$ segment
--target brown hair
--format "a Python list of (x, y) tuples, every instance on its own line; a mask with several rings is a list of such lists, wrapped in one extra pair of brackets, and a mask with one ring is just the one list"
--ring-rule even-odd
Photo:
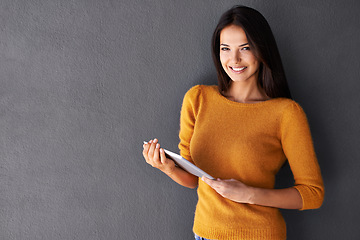
[(260, 13), (254, 9), (244, 6), (235, 6), (222, 15), (212, 37), (212, 55), (218, 77), (219, 89), (220, 92), (227, 91), (232, 81), (223, 68), (220, 61), (220, 32), (226, 27), (230, 25), (236, 25), (242, 28), (246, 34), (250, 48), (260, 63), (258, 81), (261, 86), (269, 97), (273, 98), (282, 97), (291, 98), (290, 92), (281, 60), (274, 36), (268, 23), (261, 13)]

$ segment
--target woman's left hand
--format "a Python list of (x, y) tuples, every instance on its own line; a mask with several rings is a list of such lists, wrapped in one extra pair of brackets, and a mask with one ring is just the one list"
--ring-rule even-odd
[(252, 191), (252, 187), (248, 186), (241, 182), (237, 180), (233, 179), (226, 179), (224, 180), (220, 179), (212, 180), (208, 178), (202, 176), (202, 180), (206, 183), (218, 193), (225, 198), (226, 198), (239, 203), (251, 203), (251, 200), (253, 195)]

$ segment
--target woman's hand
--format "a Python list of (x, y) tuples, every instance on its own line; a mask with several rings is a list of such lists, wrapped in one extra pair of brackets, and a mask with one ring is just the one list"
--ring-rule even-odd
[(166, 158), (164, 150), (160, 146), (157, 139), (153, 139), (143, 145), (143, 155), (147, 163), (154, 167), (159, 169), (167, 175), (173, 180), (179, 184), (185, 187), (192, 188), (196, 188), (198, 184), (198, 177), (195, 176), (187, 172), (182, 169), (175, 166), (175, 162), (173, 160)]
[(202, 176), (202, 180), (206, 183), (218, 193), (225, 198), (226, 198), (239, 203), (251, 203), (251, 200), (253, 196), (252, 187), (246, 185), (238, 180), (232, 179), (221, 180), (221, 179), (212, 180), (208, 178)]
[(164, 150), (160, 148), (160, 144), (159, 144), (157, 139), (154, 139), (143, 145), (143, 155), (147, 163), (151, 165), (153, 167), (157, 168), (163, 172), (168, 175), (170, 175), (174, 172), (175, 168), (175, 164), (173, 160), (166, 158)]
[(242, 203), (254, 204), (263, 206), (280, 208), (287, 209), (300, 209), (303, 207), (302, 198), (299, 192), (295, 188), (273, 189), (258, 188), (245, 185), (245, 184), (237, 180), (232, 179), (222, 180), (220, 179), (212, 180), (202, 176), (202, 180), (206, 183), (218, 193), (225, 198), (229, 199), (235, 202)]

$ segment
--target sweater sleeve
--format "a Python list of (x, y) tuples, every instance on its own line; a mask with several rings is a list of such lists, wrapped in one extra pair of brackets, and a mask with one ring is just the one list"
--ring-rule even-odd
[(191, 162), (194, 163), (191, 157), (190, 148), (190, 143), (194, 130), (197, 115), (200, 104), (201, 85), (197, 85), (193, 87), (185, 94), (182, 105), (180, 119), (180, 129), (179, 134), (180, 142), (178, 146), (180, 150), (180, 155)]
[(302, 198), (303, 204), (303, 208), (299, 210), (314, 209), (319, 208), (322, 204), (324, 197), (324, 186), (319, 165), (316, 156), (308, 122), (305, 113), (298, 103), (292, 102), (284, 111), (281, 123), (281, 140), (284, 152), (289, 162), (289, 164), (294, 176), (295, 184), (294, 188), (298, 190)]

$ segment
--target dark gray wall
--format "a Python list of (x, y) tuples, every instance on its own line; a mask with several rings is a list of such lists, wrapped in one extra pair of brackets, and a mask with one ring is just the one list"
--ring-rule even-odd
[[(283, 60), (293, 96), (304, 108), (308, 116), (326, 187), (326, 199), (321, 209), (313, 211), (283, 211), (288, 225), (288, 239), (359, 239), (359, 186), (360, 88), (360, 58), (359, 1), (309, 0), (248, 1), (188, 0), (184, 1), (168, 0), (100, 0), (52, 0), (46, 1), (24, 0), (0, 0), (0, 239), (172, 239), (177, 240), (192, 239), (191, 230), (197, 192), (179, 186), (145, 163), (141, 154), (143, 141), (157, 136), (165, 147), (177, 151), (179, 112), (183, 95), (192, 86), (199, 83), (210, 84), (217, 83), (210, 53), (210, 37), (220, 15), (234, 4), (244, 4), (258, 9), (268, 20), (274, 31)], [(279, 186), (292, 183), (286, 168), (280, 175)]]

